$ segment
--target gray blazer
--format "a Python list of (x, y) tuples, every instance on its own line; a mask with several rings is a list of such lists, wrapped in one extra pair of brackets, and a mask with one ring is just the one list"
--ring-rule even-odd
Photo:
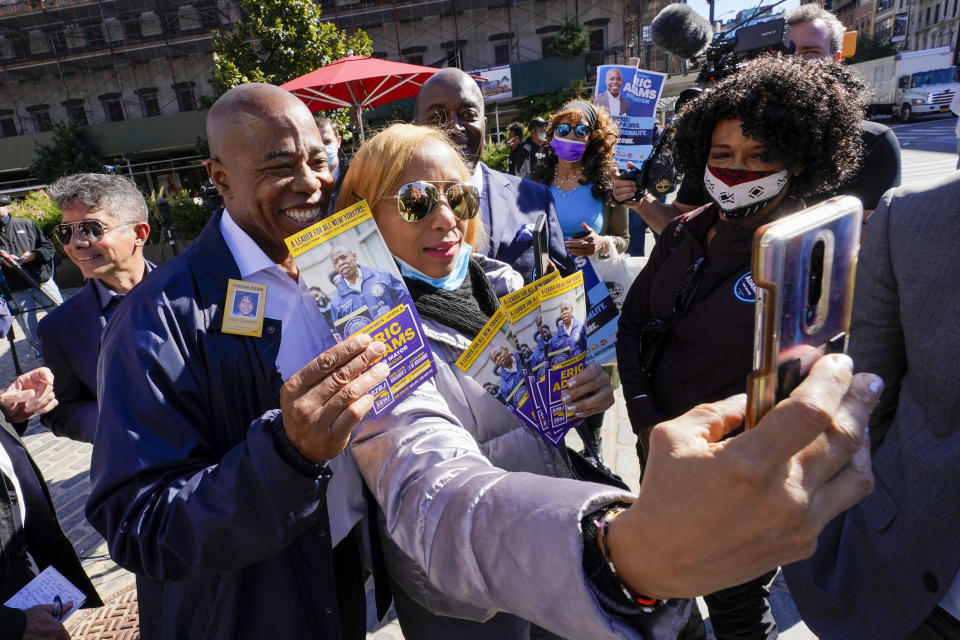
[(960, 222), (960, 172), (924, 190), (895, 189), (886, 193), (869, 221), (857, 275), (850, 348), (857, 369), (880, 374), (887, 385), (871, 422), (875, 492), (825, 527), (813, 558), (784, 568), (788, 584), (806, 624), (824, 640), (845, 638), (900, 639), (911, 632), (931, 613), (960, 570), (960, 316), (960, 245), (955, 234)]

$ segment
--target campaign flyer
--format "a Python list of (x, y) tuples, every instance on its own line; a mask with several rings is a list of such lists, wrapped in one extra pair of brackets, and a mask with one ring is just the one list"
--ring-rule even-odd
[(553, 272), (501, 298), (500, 302), (506, 313), (509, 329), (517, 341), (517, 349), (520, 354), (529, 388), (533, 395), (538, 421), (542, 428), (546, 428), (549, 423), (546, 403), (540, 387), (541, 378), (545, 379), (546, 368), (545, 347), (542, 335), (542, 323), (540, 315), (540, 289), (547, 284), (559, 279), (558, 272)]
[(619, 169), (624, 170), (628, 161), (639, 168), (652, 152), (654, 137), (654, 128), (657, 106), (666, 76), (660, 73), (640, 69), (626, 65), (602, 65), (597, 67), (597, 80), (593, 101), (596, 105), (605, 107), (619, 126), (620, 134), (615, 150), (615, 160)]
[(574, 264), (582, 272), (587, 306), (585, 325), (587, 345), (587, 364), (595, 363), (604, 364), (616, 356), (616, 339), (619, 317), (619, 313), (606, 285), (598, 276), (589, 258), (582, 256), (574, 256)]
[(562, 397), (570, 378), (581, 372), (586, 365), (587, 347), (585, 324), (586, 316), (586, 301), (582, 271), (577, 271), (572, 275), (545, 285), (540, 291), (542, 323), (551, 329), (552, 336), (547, 348), (547, 361), (546, 384), (542, 390), (548, 407), (549, 428), (545, 430), (545, 434), (553, 443), (561, 441), (571, 426), (574, 416), (568, 413)]
[(517, 349), (515, 337), (509, 331), (504, 308), (499, 307), (472, 343), (456, 361), (456, 366), (477, 381), (492, 395), (519, 417), (523, 422), (537, 433), (541, 434), (541, 428), (520, 355)]
[(366, 202), (363, 201), (284, 239), (299, 268), (303, 279), (323, 313), (336, 340), (342, 340), (358, 332), (366, 333), (387, 345), (384, 359), (390, 367), (389, 377), (369, 392), (375, 399), (371, 413), (375, 417), (387, 412), (394, 403), (407, 395), (437, 372), (414, 304), (401, 278), (395, 262), (379, 231)]

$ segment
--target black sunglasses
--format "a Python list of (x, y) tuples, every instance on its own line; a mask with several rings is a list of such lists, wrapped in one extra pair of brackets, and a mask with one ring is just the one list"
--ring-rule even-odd
[(58, 224), (54, 229), (54, 237), (63, 245), (68, 245), (71, 241), (73, 237), (74, 229), (85, 239), (90, 242), (95, 243), (100, 241), (108, 231), (121, 227), (137, 224), (132, 222), (128, 223), (123, 223), (111, 226), (104, 226), (101, 222), (94, 220), (84, 220), (79, 222)]
[(556, 126), (555, 131), (556, 135), (563, 138), (569, 134), (572, 129), (576, 137), (583, 139), (587, 137), (592, 130), (588, 125), (582, 123), (575, 126), (573, 126), (567, 123), (562, 123)]
[[(440, 198), (440, 189), (433, 183), (425, 181), (417, 181), (402, 185), (395, 197), (398, 201), (398, 209), (401, 217), (408, 222), (418, 222), (428, 217), (434, 210)], [(439, 185), (450, 184), (443, 193), (448, 205), (456, 217), (462, 220), (469, 220), (475, 217), (479, 210), (479, 193), (476, 187), (468, 183), (459, 182), (437, 181)]]

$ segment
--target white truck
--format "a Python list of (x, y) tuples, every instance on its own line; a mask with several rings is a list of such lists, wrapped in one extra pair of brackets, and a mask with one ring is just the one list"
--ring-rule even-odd
[(948, 107), (955, 92), (960, 89), (957, 76), (957, 67), (953, 65), (954, 54), (950, 46), (902, 53), (891, 56), (849, 65), (863, 75), (872, 93), (867, 115), (882, 114), (891, 114), (906, 122), (919, 115), (949, 112)]

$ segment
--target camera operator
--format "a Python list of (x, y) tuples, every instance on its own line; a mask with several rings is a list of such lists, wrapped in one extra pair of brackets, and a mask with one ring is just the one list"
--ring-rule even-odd
[[(900, 184), (900, 154), (898, 141), (888, 126), (863, 120), (861, 135), (864, 151), (864, 159), (859, 171), (843, 184), (834, 186), (804, 199), (807, 206), (839, 194), (856, 196), (863, 201), (865, 220), (876, 206), (885, 191)], [(822, 58), (840, 60), (842, 42), (843, 26), (833, 14), (813, 4), (806, 4), (786, 13), (785, 17), (790, 29), (790, 41), (797, 55), (806, 59)], [(679, 215), (692, 211), (708, 201), (700, 176), (685, 176), (674, 202), (669, 205), (658, 201), (655, 196), (646, 192), (637, 203), (627, 203), (628, 207), (637, 212), (656, 233), (660, 233), (669, 222)], [(615, 180), (614, 185), (614, 197), (620, 202), (636, 196), (637, 184), (636, 180)]]

